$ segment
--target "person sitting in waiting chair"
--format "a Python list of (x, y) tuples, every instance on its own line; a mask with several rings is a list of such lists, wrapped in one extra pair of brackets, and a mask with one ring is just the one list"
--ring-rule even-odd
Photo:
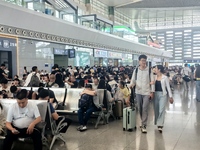
[(4, 141), (3, 150), (11, 150), (12, 145), (15, 140), (17, 140), (18, 137), (30, 137), (33, 139), (34, 149), (35, 150), (42, 150), (42, 145), (41, 134), (36, 128), (35, 130), (35, 125), (41, 122), (41, 117), (38, 108), (36, 104), (32, 102), (29, 102), (27, 97), (28, 93), (29, 92), (25, 89), (23, 89), (18, 93), (17, 94), (17, 101), (9, 108), (6, 121), (7, 134)]
[[(100, 110), (100, 108), (96, 106), (93, 100), (93, 96), (97, 95), (96, 94), (96, 92), (92, 89), (92, 85), (91, 84), (87, 84), (85, 87), (85, 88), (81, 94), (80, 94), (82, 99), (83, 98), (87, 99), (89, 105), (86, 107), (80, 107), (78, 111), (78, 117), (80, 126), (77, 127), (78, 132), (79, 131), (83, 131), (87, 130), (87, 125), (86, 127), (88, 120), (89, 120), (92, 113), (93, 112)], [(84, 114), (85, 112), (85, 116)]]
[[(50, 104), (49, 102), (49, 106), (51, 111), (52, 118), (56, 121), (57, 126), (62, 119), (57, 113), (57, 111), (56, 113), (53, 107), (51, 102)], [(40, 90), (39, 95), (39, 100), (49, 100), (50, 97), (49, 96), (50, 92), (49, 94), (49, 90), (45, 89), (41, 89), (43, 90)], [(71, 125), (72, 121), (71, 119), (65, 118), (66, 119), (62, 122), (67, 122), (67, 126), (63, 128), (60, 132), (63, 133), (65, 133), (70, 125)]]

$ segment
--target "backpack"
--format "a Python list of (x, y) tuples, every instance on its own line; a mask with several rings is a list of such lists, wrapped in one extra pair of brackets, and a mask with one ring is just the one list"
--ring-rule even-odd
[(92, 100), (91, 96), (87, 94), (83, 94), (79, 100), (78, 104), (79, 108), (87, 110), (91, 105), (92, 104)]
[(37, 73), (33, 74), (30, 81), (28, 85), (28, 87), (39, 87), (40, 81), (37, 75), (35, 74)]

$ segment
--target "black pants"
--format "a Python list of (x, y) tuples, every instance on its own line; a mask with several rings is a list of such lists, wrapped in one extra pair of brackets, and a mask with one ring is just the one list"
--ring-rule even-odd
[[(64, 118), (66, 119), (62, 122), (65, 123), (66, 121), (67, 125), (68, 126), (66, 126), (60, 131), (61, 133), (65, 133), (70, 125), (71, 125), (72, 121), (72, 120), (68, 118)], [(61, 116), (60, 119), (59, 117), (57, 121), (56, 119), (56, 121), (57, 126), (62, 119)]]
[(34, 150), (42, 150), (42, 144), (41, 135), (40, 131), (39, 131), (36, 129), (34, 129), (32, 134), (28, 135), (30, 134), (26, 134), (27, 130), (27, 128), (19, 129), (15, 127), (13, 127), (21, 133), (17, 134), (13, 134), (10, 130), (7, 130), (7, 134), (5, 139), (4, 141), (3, 150), (11, 150), (13, 142), (16, 140), (20, 137), (21, 138), (31, 137), (33, 141), (34, 146)]

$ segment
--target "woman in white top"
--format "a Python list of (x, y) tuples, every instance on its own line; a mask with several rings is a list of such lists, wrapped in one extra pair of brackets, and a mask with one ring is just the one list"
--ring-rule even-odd
[[(169, 100), (172, 105), (173, 102), (172, 93), (170, 88), (169, 81), (168, 77), (163, 74), (164, 72), (164, 67), (161, 65), (157, 65), (156, 68), (156, 74), (157, 74), (155, 82), (155, 89), (154, 104), (155, 123), (158, 127), (158, 131), (159, 130), (161, 134), (162, 133), (162, 129), (164, 124), (165, 112), (165, 107), (167, 103), (167, 100), (168, 96), (166, 95), (169, 95), (170, 99), (171, 100)], [(167, 88), (167, 92), (166, 90)]]

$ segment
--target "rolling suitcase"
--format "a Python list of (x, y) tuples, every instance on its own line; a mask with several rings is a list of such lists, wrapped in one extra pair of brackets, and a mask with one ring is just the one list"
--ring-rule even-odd
[(136, 129), (136, 116), (135, 101), (135, 90), (133, 87), (131, 90), (131, 95), (130, 99), (131, 107), (128, 107), (123, 109), (123, 130), (132, 131), (134, 129)]
[(123, 116), (123, 101), (121, 100), (117, 100), (116, 102), (115, 100), (115, 105), (113, 109), (113, 113), (115, 117), (119, 118)]
[(123, 111), (123, 128), (124, 132), (125, 130), (129, 131), (133, 131), (133, 129), (136, 129), (136, 110), (131, 108), (132, 107), (126, 107), (128, 108), (124, 108)]

